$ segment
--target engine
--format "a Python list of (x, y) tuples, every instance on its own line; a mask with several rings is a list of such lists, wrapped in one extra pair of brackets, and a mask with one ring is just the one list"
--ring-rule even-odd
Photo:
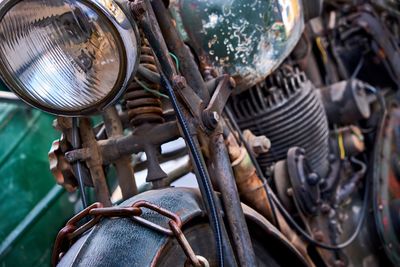
[(239, 125), (243, 129), (249, 129), (257, 135), (266, 135), (270, 140), (272, 145), (269, 152), (259, 155), (258, 162), (266, 173), (275, 161), (286, 159), (288, 151), (291, 147), (300, 147), (304, 149), (312, 171), (316, 172), (321, 177), (325, 177), (329, 171), (329, 163), (328, 159), (329, 153), (329, 131), (327, 119), (322, 101), (319, 96), (314, 86), (307, 78), (305, 74), (297, 69), (293, 69), (289, 67), (283, 67), (270, 76), (263, 82), (258, 84), (249, 90), (233, 97), (231, 106)]

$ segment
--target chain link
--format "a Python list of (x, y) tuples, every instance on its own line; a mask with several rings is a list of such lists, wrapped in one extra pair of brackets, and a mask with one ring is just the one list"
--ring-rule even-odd
[[(76, 239), (95, 225), (104, 217), (129, 217), (133, 220), (149, 228), (167, 235), (175, 237), (182, 248), (187, 258), (185, 263), (185, 267), (193, 266), (196, 267), (208, 267), (209, 263), (204, 257), (196, 255), (183, 233), (181, 229), (182, 225), (182, 221), (178, 215), (170, 211), (149, 202), (141, 200), (136, 202), (129, 207), (108, 207), (104, 208), (102, 204), (98, 202), (91, 205), (86, 208), (69, 220), (65, 226), (58, 233), (54, 246), (52, 257), (52, 265), (56, 266), (60, 259), (71, 246)], [(151, 210), (169, 219), (168, 225), (170, 229), (164, 227), (141, 217), (143, 208)], [(78, 224), (83, 222), (87, 219), (88, 221), (78, 228)], [(88, 216), (92, 216), (90, 220), (88, 220)]]

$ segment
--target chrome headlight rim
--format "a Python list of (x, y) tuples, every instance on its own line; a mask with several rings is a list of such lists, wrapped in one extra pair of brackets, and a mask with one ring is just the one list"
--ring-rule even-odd
[[(95, 115), (100, 113), (113, 104), (123, 95), (127, 87), (132, 81), (139, 65), (140, 51), (140, 35), (136, 23), (126, 14), (126, 10), (120, 6), (118, 2), (114, 0), (109, 0), (109, 2), (117, 6), (122, 11), (123, 17), (117, 20), (108, 7), (103, 4), (105, 0), (76, 0), (87, 6), (107, 21), (109, 27), (113, 32), (113, 36), (115, 39), (119, 54), (120, 68), (117, 79), (113, 87), (105, 97), (94, 104), (87, 107), (83, 107), (78, 110), (61, 110), (44, 105), (29, 97), (24, 86), (19, 83), (13, 76), (8, 69), (1, 55), (0, 56), (0, 77), (10, 90), (23, 100), (28, 105), (54, 115), (67, 116), (67, 117), (76, 116), (82, 116)], [(25, 0), (5, 0), (0, 3), (0, 22), (9, 11), (16, 5)]]

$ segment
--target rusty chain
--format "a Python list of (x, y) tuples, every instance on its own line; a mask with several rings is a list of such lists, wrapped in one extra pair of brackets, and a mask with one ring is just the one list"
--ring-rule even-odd
[[(203, 257), (195, 254), (188, 241), (181, 230), (182, 222), (178, 215), (170, 211), (149, 202), (141, 200), (136, 202), (128, 207), (105, 207), (99, 202), (92, 204), (70, 219), (57, 235), (52, 254), (52, 266), (56, 266), (60, 259), (72, 245), (77, 238), (97, 224), (102, 218), (109, 217), (129, 217), (133, 220), (149, 228), (172, 237), (175, 237), (181, 247), (187, 258), (187, 259), (184, 265), (186, 267), (192, 266), (197, 267), (208, 267), (209, 265), (208, 261)], [(170, 229), (164, 227), (141, 217), (143, 208), (151, 210), (169, 219), (168, 226), (169, 224)], [(85, 222), (81, 226), (77, 227), (80, 222)], [(87, 219), (91, 216), (90, 220)]]

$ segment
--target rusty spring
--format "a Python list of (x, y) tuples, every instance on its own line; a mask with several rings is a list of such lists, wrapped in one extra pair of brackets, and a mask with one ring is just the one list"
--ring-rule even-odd
[[(153, 92), (159, 92), (160, 88), (160, 85), (150, 81), (138, 73), (133, 81), (128, 88), (124, 98), (128, 112), (129, 121), (132, 127), (136, 127), (146, 123), (164, 123), (163, 112), (160, 97)], [(158, 73), (153, 52), (148, 43), (147, 39), (142, 38), (140, 65), (152, 72)]]

